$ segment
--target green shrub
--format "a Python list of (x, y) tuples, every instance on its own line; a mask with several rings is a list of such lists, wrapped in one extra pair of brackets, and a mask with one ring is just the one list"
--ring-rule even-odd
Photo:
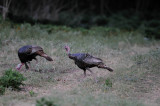
[(4, 87), (0, 85), (0, 95), (3, 95), (5, 92), (5, 87)]
[(105, 85), (108, 87), (106, 88), (111, 88), (112, 86), (112, 81), (108, 78), (107, 80), (106, 78)]
[(35, 92), (31, 90), (32, 91), (29, 91), (30, 96), (32, 97), (36, 95), (36, 93)]
[(50, 101), (44, 98), (40, 98), (42, 99), (36, 101), (36, 106), (58, 106), (56, 105), (55, 105), (53, 101)]
[(9, 69), (8, 71), (7, 69), (2, 77), (0, 77), (0, 85), (4, 87), (8, 87), (6, 88), (11, 87), (13, 89), (18, 89), (19, 90), (21, 85), (25, 85), (23, 83), (23, 81), (27, 80), (26, 79), (22, 74), (17, 71), (12, 71), (12, 69)]

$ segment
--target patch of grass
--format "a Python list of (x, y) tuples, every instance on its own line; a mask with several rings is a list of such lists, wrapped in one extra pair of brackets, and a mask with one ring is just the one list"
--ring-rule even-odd
[(69, 105), (84, 106), (98, 106), (96, 105), (101, 106), (106, 105), (106, 104), (110, 106), (144, 106), (144, 104), (139, 101), (135, 100), (125, 99), (121, 98), (117, 98), (114, 94), (108, 93), (102, 93), (102, 92), (98, 94), (99, 93), (89, 92), (87, 89), (86, 91), (84, 86), (84, 88), (79, 88), (75, 89), (74, 88), (74, 92), (77, 92), (75, 93), (73, 93), (73, 91), (69, 91), (64, 93), (64, 92), (57, 91), (53, 92), (52, 91), (52, 96), (50, 96), (50, 100), (53, 101), (57, 101), (55, 102), (59, 104), (60, 105), (67, 105), (71, 106)]
[[(110, 79), (112, 79), (114, 83), (114, 85), (112, 89), (114, 89), (118, 90), (118, 95), (122, 97), (130, 97), (134, 98), (135, 97), (139, 97), (139, 94), (140, 96), (145, 98), (145, 96), (148, 92), (148, 94), (152, 94), (152, 92), (156, 89), (160, 87), (160, 82), (159, 84), (160, 78), (158, 77), (160, 73), (158, 71), (160, 67), (158, 64), (160, 64), (160, 53), (159, 49), (154, 49), (156, 50), (152, 50), (147, 53), (143, 54), (139, 54), (129, 58), (133, 61), (133, 62), (131, 66), (129, 67), (122, 66), (125, 68), (122, 68), (118, 69), (116, 74), (110, 77)], [(148, 98), (150, 98), (149, 96)]]
[(41, 99), (36, 101), (36, 106), (58, 106), (52, 101), (48, 100), (45, 98), (41, 98)]
[(138, 68), (139, 66), (139, 71), (140, 71), (144, 72), (138, 77), (140, 77), (137, 82), (136, 84), (137, 88), (135, 90), (143, 92), (149, 92), (153, 89), (152, 86), (156, 86), (159, 87), (160, 85), (159, 83), (160, 79), (158, 76), (160, 75), (159, 71), (158, 70), (160, 67), (158, 64), (160, 64), (160, 50), (158, 49), (156, 50), (155, 50), (143, 55), (139, 55), (134, 58), (135, 63), (137, 66)]
[(111, 88), (112, 86), (112, 82), (108, 77), (105, 81), (105, 84), (107, 88)]
[(35, 92), (31, 90), (30, 92), (29, 90), (29, 95), (32, 97), (36, 95), (36, 93)]

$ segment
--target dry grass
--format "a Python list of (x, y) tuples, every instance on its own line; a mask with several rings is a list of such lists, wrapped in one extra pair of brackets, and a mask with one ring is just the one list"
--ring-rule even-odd
[[(60, 27), (50, 26), (51, 33), (47, 33), (47, 27), (42, 27), (41, 25), (37, 25), (31, 26), (27, 24), (19, 24), (21, 25), (16, 25), (12, 28), (7, 25), (3, 26), (3, 29), (0, 29), (1, 44), (0, 59), (0, 77), (5, 70), (10, 68), (14, 69), (19, 62), (17, 55), (18, 48), (24, 45), (29, 44), (34, 44), (42, 46), (47, 54), (51, 56), (54, 60), (53, 63), (45, 60), (44, 58), (38, 57), (39, 62), (37, 65), (33, 60), (32, 65), (32, 69), (26, 72), (24, 66), (21, 71), (27, 79), (25, 82), (26, 86), (23, 86), (23, 90), (19, 92), (7, 89), (5, 95), (1, 96), (0, 101), (0, 105), (5, 106), (11, 105), (14, 106), (30, 106), (35, 105), (36, 101), (42, 97), (48, 98), (52, 101), (58, 105), (67, 106), (86, 106), (90, 105), (95, 106), (99, 105), (102, 106), (106, 105), (113, 106), (126, 106), (159, 105), (159, 101), (160, 97), (157, 92), (160, 92), (158, 88), (160, 86), (159, 79), (160, 81), (158, 69), (160, 68), (158, 64), (160, 59), (160, 54), (159, 41), (149, 40), (151, 39), (146, 40), (140, 33), (136, 32), (125, 32), (119, 31), (119, 35), (118, 33), (110, 34), (109, 38), (104, 30), (104, 33), (103, 31), (104, 28), (96, 28), (89, 30), (77, 29), (73, 29), (65, 27)], [(76, 67), (73, 61), (68, 58), (63, 48), (66, 44), (70, 46), (72, 53), (81, 52), (87, 52), (95, 56), (102, 58), (106, 64), (110, 67), (114, 69), (113, 74), (105, 70), (96, 68), (91, 68), (96, 75), (98, 82), (96, 83), (93, 78), (89, 72), (87, 72), (87, 77), (82, 80), (83, 71)], [(113, 84), (111, 88), (109, 88), (105, 85), (105, 81), (108, 77), (111, 80)], [(31, 91), (35, 92), (35, 96), (32, 96), (28, 93)]]

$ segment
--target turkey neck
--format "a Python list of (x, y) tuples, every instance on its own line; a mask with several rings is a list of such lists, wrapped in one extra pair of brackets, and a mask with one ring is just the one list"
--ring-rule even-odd
[(69, 58), (72, 57), (71, 54), (72, 53), (68, 53)]
[(74, 60), (75, 59), (73, 55), (72, 57), (72, 54), (68, 53), (69, 58)]

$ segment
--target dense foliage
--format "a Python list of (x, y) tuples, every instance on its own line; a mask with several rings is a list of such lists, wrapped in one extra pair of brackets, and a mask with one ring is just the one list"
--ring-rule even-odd
[(5, 92), (5, 86), (4, 88), (1, 84), (0, 87), (0, 95), (3, 95)]
[[(77, 27), (90, 28), (94, 26), (106, 26), (108, 27), (119, 28), (123, 30), (137, 30), (137, 29), (145, 33), (146, 36), (152, 37), (159, 38), (160, 30), (159, 32), (160, 26), (159, 4), (158, 6), (156, 1), (148, 0), (147, 1), (143, 0), (133, 0), (135, 1), (122, 0), (118, 1), (114, 0), (102, 0), (96, 1), (88, 0), (84, 1), (78, 0), (47, 0), (43, 1), (39, 0), (21, 0), (23, 1), (17, 0), (11, 0), (11, 4), (8, 8), (8, 16), (12, 21), (17, 22), (29, 22), (33, 24), (38, 23), (48, 24), (65, 25), (73, 27)], [(4, 1), (0, 1), (0, 6), (3, 6), (5, 0)], [(0, 11), (3, 15), (3, 12), (1, 8)]]
[(2, 77), (0, 77), (0, 85), (7, 88), (10, 87), (13, 89), (18, 89), (19, 90), (21, 85), (24, 85), (23, 82), (24, 81), (27, 79), (20, 73), (11, 69), (8, 70), (7, 69)]

